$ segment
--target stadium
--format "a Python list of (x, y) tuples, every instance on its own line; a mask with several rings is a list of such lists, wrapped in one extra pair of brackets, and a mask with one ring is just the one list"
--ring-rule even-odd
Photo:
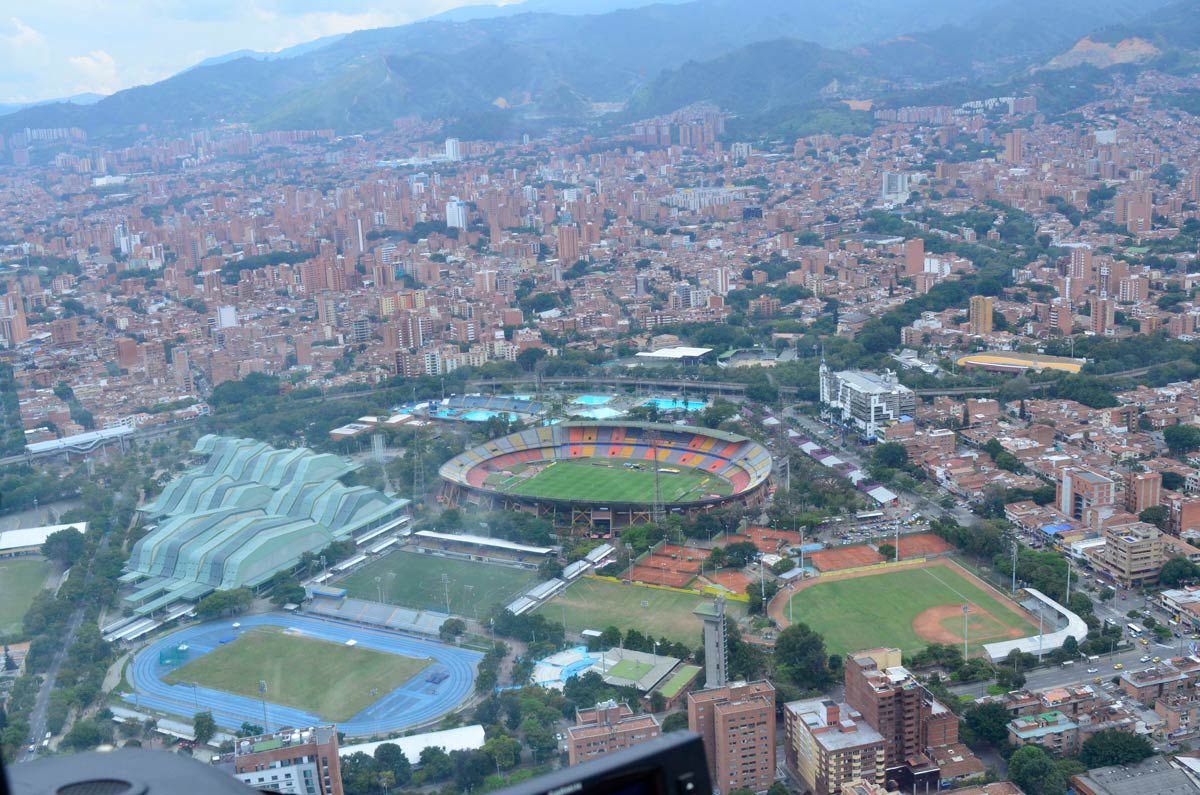
[(552, 426), (525, 430), (476, 446), (445, 463), (440, 470), (448, 504), (469, 503), (486, 507), (533, 512), (563, 524), (588, 525), (600, 533), (629, 524), (650, 521), (656, 500), (669, 512), (705, 511), (731, 503), (751, 504), (761, 500), (772, 468), (771, 455), (763, 446), (746, 437), (704, 428), (647, 423), (597, 422), (567, 422)]

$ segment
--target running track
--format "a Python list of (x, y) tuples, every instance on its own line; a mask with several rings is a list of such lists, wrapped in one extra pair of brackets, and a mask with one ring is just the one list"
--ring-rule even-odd
[[(396, 732), (431, 721), (457, 707), (472, 692), (476, 665), (482, 654), (411, 636), (306, 616), (274, 613), (206, 623), (163, 636), (136, 655), (126, 674), (137, 695), (125, 694), (124, 701), (173, 715), (189, 717), (199, 711), (210, 710), (218, 726), (236, 730), (245, 721), (261, 725), (264, 721), (262, 703), (256, 699), (205, 688), (182, 684), (169, 684), (161, 679), (171, 669), (158, 663), (160, 651), (187, 643), (191, 660), (208, 653), (241, 631), (261, 625), (296, 629), (309, 636), (340, 643), (353, 638), (361, 646), (389, 653), (431, 658), (434, 663), (404, 685), (386, 695), (338, 727), (350, 737)], [(286, 727), (306, 727), (330, 723), (316, 715), (267, 701), (268, 731)], [(432, 673), (448, 673), (448, 678), (436, 686), (426, 681)], [(305, 665), (305, 660), (296, 660), (295, 665)], [(240, 629), (231, 626), (240, 621)]]

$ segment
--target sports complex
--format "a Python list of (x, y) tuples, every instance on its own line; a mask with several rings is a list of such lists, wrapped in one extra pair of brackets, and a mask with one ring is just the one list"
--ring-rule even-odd
[(399, 731), (429, 723), (459, 706), (473, 691), (475, 667), (481, 657), (478, 652), (415, 637), (301, 615), (267, 614), (205, 623), (165, 635), (136, 654), (126, 670), (126, 679), (134, 692), (123, 696), (127, 702), (173, 715), (190, 716), (200, 711), (211, 711), (219, 727), (236, 730), (245, 721), (270, 729), (335, 722), (349, 737)]
[(769, 451), (747, 437), (704, 428), (653, 423), (569, 422), (517, 432), (470, 449), (444, 464), (440, 471), (449, 504), (470, 503), (489, 507), (534, 512), (563, 524), (587, 525), (601, 532), (629, 524), (650, 521), (656, 501), (669, 511), (702, 511), (733, 503), (752, 504), (761, 500), (773, 465)]

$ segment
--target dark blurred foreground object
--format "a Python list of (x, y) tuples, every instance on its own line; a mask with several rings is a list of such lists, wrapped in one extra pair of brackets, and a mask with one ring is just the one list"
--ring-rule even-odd
[(128, 749), (104, 753), (90, 753), (44, 758), (7, 768), (9, 786), (13, 795), (123, 795), (248, 795), (255, 792), (221, 770), (171, 752)]
[(703, 745), (699, 735), (688, 732), (675, 732), (625, 750), (607, 755), (572, 767), (568, 767), (499, 791), (494, 795), (711, 795), (712, 791)]
[[(217, 768), (168, 752), (129, 749), (107, 753), (92, 753), (40, 759), (8, 769), (8, 782), (12, 795), (245, 795), (256, 792)], [(500, 791), (495, 795), (711, 795), (711, 785), (700, 735), (678, 732), (572, 767), (565, 768)], [(5, 795), (4, 777), (0, 768), (0, 795)]]

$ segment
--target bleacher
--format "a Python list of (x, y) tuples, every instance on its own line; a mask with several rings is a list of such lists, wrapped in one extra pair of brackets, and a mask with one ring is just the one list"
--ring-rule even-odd
[(415, 610), (361, 599), (328, 597), (314, 594), (314, 598), (309, 601), (305, 608), (307, 612), (351, 623), (366, 625), (425, 635), (436, 636), (448, 616), (440, 612)]
[(706, 471), (730, 481), (738, 494), (764, 482), (771, 472), (772, 460), (769, 451), (754, 441), (717, 431), (665, 425), (639, 425), (572, 422), (549, 427), (529, 429), (471, 448), (443, 465), (440, 474), (444, 479), (476, 488), (483, 488), (490, 474), (507, 472), (522, 465), (568, 459), (595, 458), (618, 461), (640, 462), (657, 460), (661, 466), (675, 466)]
[(509, 412), (533, 415), (542, 413), (545, 409), (545, 405), (540, 402), (522, 398), (497, 396), (475, 395), (454, 396), (445, 400), (442, 405), (448, 408), (468, 411), (475, 410), (481, 410), (499, 412)]

